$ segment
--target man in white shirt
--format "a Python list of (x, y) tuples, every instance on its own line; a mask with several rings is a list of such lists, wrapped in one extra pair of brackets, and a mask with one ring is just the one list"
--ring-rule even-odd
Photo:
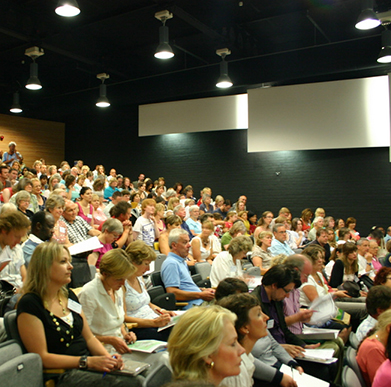
[(371, 266), (369, 262), (368, 263), (367, 258), (372, 258), (372, 256), (369, 252), (369, 240), (365, 238), (360, 238), (357, 242), (357, 255), (359, 267), (359, 275), (362, 275), (371, 270)]
[(360, 324), (356, 332), (357, 339), (361, 342), (366, 336), (369, 331), (376, 325), (378, 317), (385, 311), (391, 308), (391, 288), (384, 285), (379, 285), (377, 286), (373, 286), (369, 291), (366, 300), (366, 305), (368, 313), (368, 317)]

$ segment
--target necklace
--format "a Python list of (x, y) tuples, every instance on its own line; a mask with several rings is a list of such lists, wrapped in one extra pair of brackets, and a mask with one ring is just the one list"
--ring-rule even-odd
[(60, 297), (58, 298), (60, 306), (62, 307), (62, 311), (64, 316), (67, 314), (66, 311), (65, 307), (64, 306)]
[(209, 242), (209, 237), (205, 242), (205, 240), (201, 238), (203, 245), (205, 248), (207, 246)]

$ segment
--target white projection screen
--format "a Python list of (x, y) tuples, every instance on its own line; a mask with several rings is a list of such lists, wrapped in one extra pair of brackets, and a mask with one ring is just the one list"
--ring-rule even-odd
[(256, 152), (290, 150), (331, 149), (373, 147), (381, 147), (390, 146), (390, 105), (388, 76), (377, 77), (289, 86), (275, 87), (264, 89), (254, 89), (248, 91), (249, 124), (248, 133), (248, 152)]
[(238, 129), (248, 129), (248, 117), (247, 94), (241, 94), (239, 95), (216, 97), (170, 102), (143, 105), (139, 106), (139, 136), (163, 135), (166, 134), (199, 132)]

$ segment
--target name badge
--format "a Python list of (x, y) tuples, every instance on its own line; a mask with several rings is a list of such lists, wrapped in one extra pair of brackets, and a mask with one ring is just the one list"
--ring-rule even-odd
[(90, 214), (88, 214), (87, 217), (88, 218), (92, 219), (92, 215)]
[(71, 299), (68, 299), (68, 310), (69, 308), (72, 312), (73, 311), (78, 314), (81, 314), (82, 310), (82, 305), (75, 301)]
[(269, 319), (267, 322), (267, 329), (272, 329), (274, 326), (274, 319)]
[(59, 227), (59, 231), (62, 233), (65, 233), (66, 229), (63, 227)]

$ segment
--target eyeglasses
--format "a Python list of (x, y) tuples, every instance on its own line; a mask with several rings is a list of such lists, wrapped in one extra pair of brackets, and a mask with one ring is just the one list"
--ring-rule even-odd
[(282, 288), (286, 294), (287, 294), (291, 293), (293, 289), (287, 290), (283, 287)]

